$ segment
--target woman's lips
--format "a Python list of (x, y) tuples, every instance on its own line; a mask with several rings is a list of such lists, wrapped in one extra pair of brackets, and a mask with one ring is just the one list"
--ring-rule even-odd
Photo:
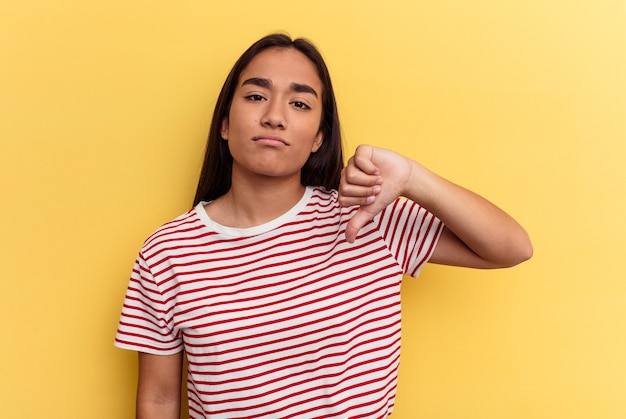
[(276, 147), (285, 146), (289, 145), (285, 139), (279, 136), (269, 135), (261, 135), (253, 137), (253, 141), (264, 145)]

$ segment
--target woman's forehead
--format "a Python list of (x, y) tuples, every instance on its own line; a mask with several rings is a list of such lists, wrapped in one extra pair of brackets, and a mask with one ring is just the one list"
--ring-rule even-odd
[(280, 84), (284, 83), (290, 85), (294, 83), (299, 84), (308, 85), (312, 87), (321, 94), (322, 88), (322, 84), (316, 68), (312, 61), (305, 55), (299, 51), (293, 48), (271, 48), (258, 53), (243, 70), (239, 78), (239, 84), (240, 86), (247, 80), (251, 78), (259, 78), (268, 80), (273, 83)]

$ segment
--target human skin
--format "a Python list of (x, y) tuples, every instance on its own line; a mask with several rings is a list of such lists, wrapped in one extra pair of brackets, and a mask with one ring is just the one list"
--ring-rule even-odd
[[(241, 74), (228, 118), (222, 121), (221, 133), (224, 141), (228, 141), (233, 160), (232, 186), (228, 192), (204, 207), (210, 218), (223, 225), (239, 228), (247, 228), (267, 222), (285, 213), (302, 197), (305, 188), (300, 182), (300, 171), (310, 153), (316, 152), (323, 140), (319, 127), (321, 115), (321, 83), (313, 66), (303, 54), (293, 49), (269, 49), (257, 55)], [(362, 144), (348, 161), (342, 173), (339, 189), (339, 200), (342, 205), (360, 207), (346, 228), (346, 238), (350, 243), (358, 239), (358, 230), (399, 196), (404, 196), (418, 203), (441, 219), (446, 225), (430, 260), (435, 263), (480, 268), (495, 268), (512, 266), (532, 257), (532, 246), (525, 230), (505, 212), (484, 198), (435, 174), (416, 161), (392, 151)], [(169, 356), (139, 354), (139, 381), (137, 401), (137, 417), (141, 419), (167, 419), (179, 417), (183, 352)]]
[(245, 228), (261, 224), (277, 217), (293, 206), (305, 192), (300, 180), (300, 171), (310, 155), (318, 150), (323, 141), (323, 135), (319, 129), (322, 111), (322, 84), (315, 68), (305, 55), (294, 49), (271, 48), (258, 54), (243, 71), (234, 94), (228, 118), (222, 122), (221, 136), (228, 144), (230, 152), (233, 157), (232, 186), (227, 193), (206, 206), (207, 213), (214, 221), (230, 227)]
[(353, 243), (361, 227), (399, 196), (404, 196), (418, 203), (441, 219), (445, 226), (440, 239), (429, 262), (450, 265), (477, 268), (501, 268), (513, 266), (530, 258), (533, 251), (529, 236), (520, 224), (502, 210), (484, 198), (439, 176), (415, 161), (392, 151), (362, 144), (352, 156), (342, 174), (339, 190), (341, 204), (347, 206), (360, 205), (359, 210), (347, 225), (346, 238)]
[[(258, 225), (277, 217), (293, 206), (302, 196), (304, 189), (300, 181), (300, 171), (310, 154), (317, 151), (324, 138), (319, 130), (322, 108), (322, 84), (312, 63), (301, 53), (294, 49), (269, 49), (258, 54), (242, 72), (233, 99), (228, 118), (222, 122), (221, 134), (224, 141), (228, 141), (233, 160), (232, 187), (228, 192), (205, 207), (208, 215), (215, 221), (223, 225), (240, 228)], [(171, 419), (179, 417), (183, 352), (174, 355), (164, 356), (139, 353), (139, 379), (137, 397), (137, 417), (141, 419)]]

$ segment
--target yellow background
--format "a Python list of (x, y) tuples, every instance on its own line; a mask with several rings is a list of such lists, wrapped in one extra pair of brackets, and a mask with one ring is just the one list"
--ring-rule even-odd
[(68, 1), (0, 0), (0, 277), (2, 281), (0, 311), (0, 418), (129, 418), (133, 416), (137, 355), (113, 347), (112, 342), (132, 262), (143, 240), (154, 228), (190, 207), (216, 94), (235, 59), (254, 40), (276, 29), (311, 38), (320, 46), (334, 77), (348, 152), (361, 142), (381, 145), (408, 154), (439, 173), (490, 198), (514, 215), (531, 233), (536, 253), (531, 261), (514, 269), (488, 272), (429, 266), (418, 281), (406, 280), (403, 290), (404, 336), (400, 383), (394, 419), (626, 418), (626, 94), (626, 2), (618, 0), (270, 1)]

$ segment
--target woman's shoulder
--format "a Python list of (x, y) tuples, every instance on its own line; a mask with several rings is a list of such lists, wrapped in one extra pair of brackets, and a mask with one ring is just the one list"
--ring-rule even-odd
[(148, 237), (144, 242), (143, 247), (145, 249), (153, 246), (159, 243), (171, 241), (191, 236), (197, 231), (202, 228), (202, 224), (197, 212), (197, 206), (191, 208), (184, 213), (162, 224), (157, 228)]

